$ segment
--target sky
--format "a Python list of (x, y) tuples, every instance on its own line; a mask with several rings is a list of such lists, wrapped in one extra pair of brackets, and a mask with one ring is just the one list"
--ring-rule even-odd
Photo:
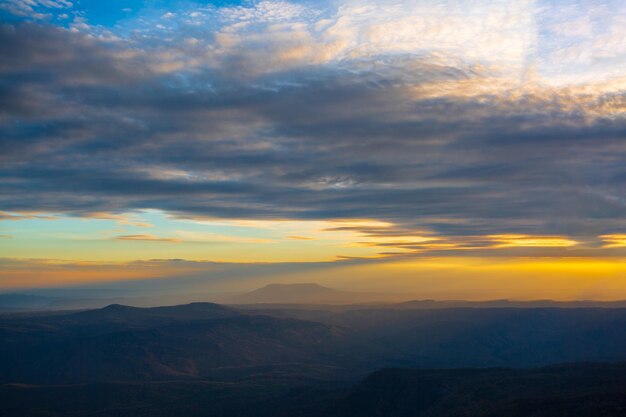
[(270, 282), (316, 282), (336, 288), (409, 294), (413, 298), (626, 299), (626, 3), (619, 0), (332, 0), (328, 1), (64, 0), (2, 0), (0, 8), (0, 293), (55, 287), (130, 288), (147, 292), (217, 291), (250, 288)]

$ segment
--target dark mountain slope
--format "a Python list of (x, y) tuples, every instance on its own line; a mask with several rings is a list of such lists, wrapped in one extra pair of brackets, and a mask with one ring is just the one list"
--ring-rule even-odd
[(249, 380), (226, 382), (192, 381), (130, 382), (43, 386), (12, 384), (0, 385), (0, 415), (4, 417), (96, 417), (100, 416), (135, 417), (143, 416), (158, 417), (206, 417), (210, 416), (229, 417), (552, 417), (623, 417), (626, 413), (626, 364), (576, 364), (535, 369), (465, 369), (443, 370), (387, 369), (373, 373), (351, 389), (344, 384), (327, 381), (295, 382), (289, 379)]
[(121, 306), (112, 306), (99, 310), (40, 319), (5, 321), (0, 324), (0, 380), (7, 382), (46, 383), (71, 383), (105, 381), (203, 378), (228, 368), (240, 368), (266, 366), (282, 366), (315, 363), (321, 366), (333, 366), (340, 364), (342, 355), (336, 350), (346, 342), (345, 330), (333, 326), (307, 321), (261, 316), (243, 315), (219, 306), (193, 304), (168, 308), (143, 309)]
[(330, 417), (499, 417), (554, 417), (558, 416), (579, 417), (623, 417), (626, 413), (626, 364), (613, 365), (577, 364), (524, 370), (518, 369), (476, 369), (430, 370), (390, 369), (375, 372), (354, 388), (348, 396), (333, 406), (324, 415)]
[(129, 383), (125, 382), (54, 386), (10, 385), (0, 385), (0, 416), (9, 417), (181, 417), (317, 417), (319, 412), (338, 399), (346, 391), (333, 384), (302, 386), (292, 386), (280, 382), (262, 383), (252, 381), (240, 382), (210, 382), (204, 381), (170, 382)]
[(539, 366), (557, 363), (581, 361), (626, 361), (626, 309), (500, 309), (496, 308), (484, 309), (467, 308), (462, 309), (410, 310), (380, 309), (368, 309), (347, 311), (319, 318), (325, 323), (349, 328), (358, 334), (371, 346), (385, 346), (389, 355), (400, 364), (424, 367), (509, 366)]

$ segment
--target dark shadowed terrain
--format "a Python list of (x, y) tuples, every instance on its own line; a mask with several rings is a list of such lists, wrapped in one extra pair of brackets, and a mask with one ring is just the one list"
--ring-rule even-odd
[(337, 306), (281, 307), (264, 305), (231, 307), (204, 302), (170, 307), (142, 308), (114, 305), (95, 310), (62, 313), (5, 315), (0, 320), (0, 416), (178, 416), (434, 416), (626, 416), (626, 308), (410, 308), (406, 304), (379, 306)]
[(427, 416), (519, 417), (526, 416), (544, 417), (567, 416), (626, 416), (626, 365), (577, 364), (528, 369), (493, 368), (483, 369), (429, 370), (387, 369), (373, 373), (330, 407), (327, 416), (355, 417), (382, 416), (394, 417)]

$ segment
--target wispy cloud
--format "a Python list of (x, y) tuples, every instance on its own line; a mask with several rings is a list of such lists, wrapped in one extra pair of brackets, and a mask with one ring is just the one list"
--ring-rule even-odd
[(99, 212), (93, 213), (87, 213), (84, 217), (91, 219), (108, 220), (112, 220), (116, 221), (118, 225), (123, 226), (130, 226), (146, 228), (154, 227), (154, 225), (148, 222), (142, 221), (132, 216), (120, 214), (107, 213)]
[(287, 237), (290, 239), (295, 240), (313, 240), (315, 239), (311, 237), (299, 236), (292, 235)]
[(626, 234), (611, 234), (607, 235), (603, 235), (599, 237), (604, 243), (604, 248), (626, 248)]
[(117, 240), (128, 241), (139, 241), (158, 242), (173, 243), (177, 243), (181, 242), (181, 239), (168, 237), (160, 237), (150, 234), (134, 234), (130, 235), (118, 235), (113, 238)]
[(25, 219), (37, 219), (52, 220), (56, 220), (57, 217), (50, 215), (35, 213), (24, 212), (16, 213), (0, 212), (0, 221), (17, 221)]
[(73, 2), (66, 0), (5, 0), (0, 6), (0, 10), (4, 10), (10, 13), (18, 16), (29, 17), (35, 19), (44, 19), (50, 17), (50, 14), (46, 12), (51, 9), (67, 9), (73, 7)]

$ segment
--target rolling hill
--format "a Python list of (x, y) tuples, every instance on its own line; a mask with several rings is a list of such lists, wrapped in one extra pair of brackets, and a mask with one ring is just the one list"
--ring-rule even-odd
[(438, 370), (386, 369), (373, 373), (352, 389), (349, 395), (338, 401), (325, 414), (329, 417), (500, 417), (553, 417), (557, 416), (580, 417), (620, 417), (626, 415), (626, 363), (612, 365), (586, 364), (553, 366), (535, 369), (509, 369), (505, 368)]
[(342, 361), (341, 355), (331, 355), (337, 348), (348, 341), (345, 330), (331, 325), (309, 321), (239, 313), (229, 308), (207, 303), (195, 303), (176, 307), (142, 308), (114, 305), (102, 309), (55, 316), (0, 321), (0, 382), (41, 383), (83, 383), (100, 381), (190, 379), (246, 374), (246, 369), (255, 374), (265, 367), (271, 372), (285, 367), (310, 369), (310, 364), (320, 365), (313, 373), (319, 373), (326, 366), (333, 366)]
[[(406, 416), (443, 417), (464, 416), (464, 410), (473, 410), (471, 416), (623, 416), (624, 366), (626, 359), (626, 308), (479, 308), (415, 309), (380, 307), (363, 307), (315, 309), (245, 309), (209, 303), (194, 303), (176, 306), (145, 308), (116, 305), (82, 312), (7, 316), (0, 319), (0, 416), (42, 416), (132, 416), (219, 415), (224, 417), (301, 416), (313, 417)], [(534, 369), (489, 369), (511, 367), (531, 368), (565, 362), (579, 362), (575, 365)], [(588, 361), (618, 363), (614, 365), (580, 364)]]

